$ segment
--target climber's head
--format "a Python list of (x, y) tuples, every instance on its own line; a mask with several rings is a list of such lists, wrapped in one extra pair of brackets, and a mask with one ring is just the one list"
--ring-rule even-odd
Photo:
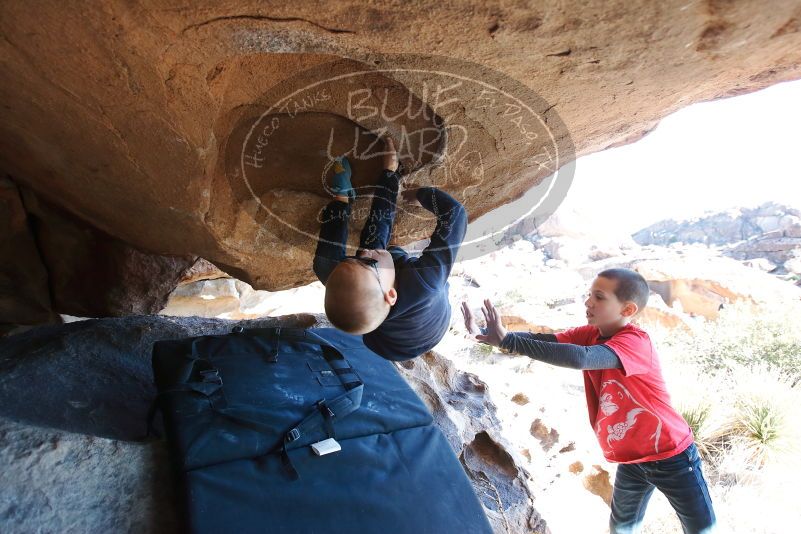
[(357, 258), (349, 257), (339, 263), (330, 274), (326, 282), (325, 311), (332, 324), (339, 329), (352, 334), (363, 334), (375, 330), (384, 320), (397, 299), (397, 293), (394, 287), (395, 279), (394, 263), (391, 254), (386, 250), (361, 249), (356, 253)]

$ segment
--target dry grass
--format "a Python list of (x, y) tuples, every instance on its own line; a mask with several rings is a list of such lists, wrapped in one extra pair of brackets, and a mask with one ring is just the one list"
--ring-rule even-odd
[[(649, 329), (658, 348), (674, 403), (692, 428), (704, 462), (704, 473), (708, 481), (720, 527), (727, 532), (786, 532), (789, 525), (801, 523), (801, 509), (787, 499), (801, 477), (801, 387), (801, 305), (791, 304), (755, 311), (745, 306), (733, 306), (725, 310), (717, 321), (698, 322), (694, 336), (682, 336), (672, 332)], [(679, 528), (674, 512), (665, 501), (656, 498), (647, 515), (645, 533), (666, 534)]]

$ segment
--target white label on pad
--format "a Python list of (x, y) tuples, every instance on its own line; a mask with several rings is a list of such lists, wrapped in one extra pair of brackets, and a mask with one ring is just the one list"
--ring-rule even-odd
[(337, 441), (331, 437), (327, 439), (313, 444), (311, 446), (313, 450), (316, 455), (321, 456), (335, 452), (340, 451), (341, 447)]

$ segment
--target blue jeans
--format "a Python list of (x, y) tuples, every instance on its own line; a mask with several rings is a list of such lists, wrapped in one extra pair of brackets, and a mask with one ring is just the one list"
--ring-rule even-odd
[[(313, 269), (319, 280), (325, 285), (329, 275), (346, 254), (346, 245), (348, 238), (348, 227), (351, 211), (350, 203), (333, 200), (320, 213), (321, 227), (313, 265)], [(387, 249), (396, 213), (396, 206), (399, 189), (400, 174), (384, 169), (374, 190), (370, 212), (360, 235), (360, 249)], [(393, 258), (400, 253), (406, 254), (398, 247), (390, 247)]]
[(708, 534), (714, 531), (716, 520), (706, 482), (701, 469), (701, 459), (695, 444), (691, 444), (685, 451), (667, 459), (633, 464), (620, 464), (616, 472), (611, 508), (610, 525), (610, 534), (632, 534), (639, 531), (648, 502), (655, 488), (659, 489), (666, 497), (676, 512), (680, 520), (685, 534)]

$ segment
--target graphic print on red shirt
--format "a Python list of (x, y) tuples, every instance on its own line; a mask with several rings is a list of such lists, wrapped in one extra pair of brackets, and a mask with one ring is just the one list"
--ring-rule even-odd
[(600, 330), (595, 325), (586, 325), (556, 333), (557, 341), (585, 346), (603, 344), (612, 349), (621, 361), (624, 368), (583, 371), (589, 418), (605, 457), (608, 461), (620, 463), (634, 463), (664, 459), (680, 453), (693, 442), (692, 432), (684, 419), (672, 406), (662, 375), (658, 357), (648, 334), (631, 322), (609, 338), (600, 338)]

